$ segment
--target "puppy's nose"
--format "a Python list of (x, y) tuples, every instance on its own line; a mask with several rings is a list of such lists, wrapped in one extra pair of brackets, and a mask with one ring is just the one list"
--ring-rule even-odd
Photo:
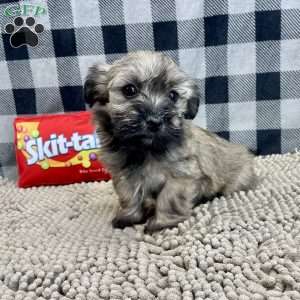
[(149, 130), (153, 132), (154, 132), (158, 131), (162, 124), (162, 120), (158, 117), (153, 116), (149, 116), (147, 119), (147, 125)]

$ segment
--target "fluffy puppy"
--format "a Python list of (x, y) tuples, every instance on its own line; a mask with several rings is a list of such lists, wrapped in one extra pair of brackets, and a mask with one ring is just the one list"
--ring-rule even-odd
[(179, 69), (177, 65), (168, 57), (159, 53), (141, 51), (129, 54), (111, 65), (96, 64), (90, 68), (84, 87), (86, 101), (92, 105), (95, 121), (102, 145), (100, 158), (112, 175), (114, 188), (119, 197), (120, 209), (113, 222), (113, 226), (121, 228), (135, 224), (147, 222), (145, 229), (149, 232), (174, 226), (188, 218), (194, 205), (204, 199), (213, 197), (217, 194), (229, 194), (235, 191), (246, 190), (254, 186), (253, 157), (245, 147), (230, 143), (214, 134), (193, 125), (191, 121), (197, 114), (199, 103), (199, 93), (195, 82)]

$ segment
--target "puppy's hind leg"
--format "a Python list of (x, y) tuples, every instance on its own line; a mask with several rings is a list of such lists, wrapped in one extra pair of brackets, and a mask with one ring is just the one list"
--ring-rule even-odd
[(237, 191), (247, 191), (251, 189), (255, 189), (258, 183), (254, 170), (253, 163), (248, 163), (242, 167), (239, 173), (235, 175), (229, 183), (228, 183), (223, 192), (224, 195), (229, 195), (234, 192)]

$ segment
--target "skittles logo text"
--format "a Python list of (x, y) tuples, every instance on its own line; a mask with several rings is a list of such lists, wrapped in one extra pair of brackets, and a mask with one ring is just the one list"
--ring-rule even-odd
[[(78, 165), (86, 168), (90, 168), (92, 164), (92, 161), (97, 161), (100, 148), (100, 143), (99, 139), (95, 133), (87, 134), (80, 134), (77, 132), (72, 133), (71, 137), (67, 138), (64, 134), (58, 134), (54, 133), (50, 134), (49, 138), (45, 138), (40, 135), (39, 126), (39, 122), (21, 122), (16, 124), (17, 134), (17, 149), (23, 153), (26, 163), (30, 166), (37, 164), (43, 169), (46, 170), (50, 168), (69, 167)], [(74, 152), (71, 158), (69, 155), (63, 162), (62, 160), (62, 156), (70, 152)]]
[(67, 154), (70, 148), (72, 148), (78, 152), (85, 150), (89, 150), (96, 149), (100, 147), (100, 143), (98, 137), (94, 134), (80, 135), (76, 132), (74, 132), (69, 140), (62, 134), (57, 136), (56, 134), (51, 134), (49, 140), (43, 141), (43, 137), (39, 137), (35, 139), (30, 139), (25, 142), (25, 151), (29, 154), (29, 158), (27, 160), (27, 165), (32, 165), (39, 161), (41, 161), (47, 158), (52, 158), (59, 155), (63, 154)]

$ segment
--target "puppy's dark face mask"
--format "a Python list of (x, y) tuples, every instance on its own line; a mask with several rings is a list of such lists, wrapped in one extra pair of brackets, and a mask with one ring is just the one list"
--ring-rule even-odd
[[(96, 120), (102, 128), (105, 126), (110, 128), (112, 135), (127, 149), (138, 147), (156, 152), (163, 152), (172, 144), (181, 142), (183, 119), (193, 119), (198, 111), (199, 101), (199, 96), (196, 84), (182, 72), (172, 60), (165, 55), (149, 52), (137, 52), (128, 55), (110, 66), (106, 65), (98, 65), (91, 67), (85, 85), (85, 95), (87, 102), (91, 104), (98, 103), (94, 106), (96, 113)], [(104, 118), (100, 116), (104, 112), (108, 115)], [(110, 127), (102, 122), (111, 122)]]

